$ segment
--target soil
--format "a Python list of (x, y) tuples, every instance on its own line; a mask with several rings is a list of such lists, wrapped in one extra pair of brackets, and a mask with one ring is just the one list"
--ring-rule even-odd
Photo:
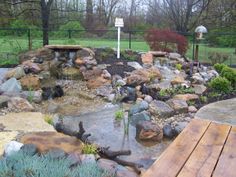
[[(132, 67), (127, 65), (128, 62), (136, 61), (137, 62), (140, 64), (142, 64), (141, 58), (140, 54), (137, 53), (132, 51), (126, 51), (122, 53), (120, 59), (117, 59), (116, 55), (112, 49), (112, 51), (108, 51), (105, 47), (104, 49), (97, 49), (95, 52), (95, 57), (99, 65), (100, 64), (104, 64), (108, 65), (107, 68), (108, 72), (112, 75), (120, 75), (121, 77), (125, 77), (128, 72), (131, 72), (136, 69)], [(136, 60), (131, 60), (131, 59), (135, 59)]]

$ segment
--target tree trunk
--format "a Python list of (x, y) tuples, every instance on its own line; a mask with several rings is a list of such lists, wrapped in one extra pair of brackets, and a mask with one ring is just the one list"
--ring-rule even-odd
[(48, 45), (49, 43), (48, 30), (49, 32), (49, 22), (50, 12), (50, 8), (52, 4), (53, 0), (48, 0), (48, 2), (45, 1), (47, 0), (42, 0), (40, 1), (41, 9), (41, 18), (42, 22), (43, 34), (43, 46)]

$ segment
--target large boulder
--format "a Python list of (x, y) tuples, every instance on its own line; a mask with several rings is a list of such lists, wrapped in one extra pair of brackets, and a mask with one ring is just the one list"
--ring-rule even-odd
[(7, 106), (7, 104), (10, 99), (8, 96), (0, 95), (0, 108), (8, 107)]
[(171, 99), (167, 101), (167, 104), (171, 105), (169, 106), (172, 107), (175, 111), (177, 113), (184, 113), (188, 111), (188, 105), (186, 101), (185, 100), (177, 99)]
[(159, 101), (156, 100), (152, 101), (149, 105), (149, 110), (151, 113), (152, 114), (155, 116), (157, 116), (161, 118), (165, 118), (170, 117), (174, 114), (174, 109), (172, 108), (166, 103), (162, 101)]
[(27, 112), (34, 111), (34, 107), (25, 99), (18, 97), (15, 97), (11, 98), (8, 102), (8, 106), (11, 110), (12, 109), (20, 111), (24, 111)]
[(84, 65), (88, 68), (88, 67), (97, 65), (97, 62), (95, 58), (95, 54), (91, 49), (87, 48), (83, 48), (82, 50), (78, 50), (77, 53), (77, 57), (75, 61), (75, 63), (77, 66)]
[(13, 93), (17, 93), (21, 92), (22, 88), (20, 82), (15, 79), (17, 78), (12, 78), (3, 83), (0, 87), (0, 91), (5, 92)]
[(21, 85), (24, 90), (37, 90), (41, 88), (40, 80), (38, 76), (34, 75), (26, 75), (26, 76), (20, 79), (20, 81)]
[(33, 63), (32, 61), (24, 61), (22, 64), (23, 67), (25, 71), (31, 72), (35, 74), (39, 74), (37, 73), (41, 72), (41, 69), (37, 63)]
[(47, 60), (51, 60), (54, 59), (54, 52), (52, 50), (42, 47), (44, 48), (42, 48), (35, 50), (29, 51), (25, 53), (20, 54), (19, 57), (20, 63), (25, 62), (23, 61), (30, 60), (35, 58), (39, 58), (43, 59), (43, 61)]
[(136, 126), (136, 136), (139, 140), (152, 141), (157, 141), (157, 142), (162, 140), (163, 136), (163, 132), (161, 128), (156, 124), (150, 121), (143, 121), (139, 122)]
[(145, 69), (133, 70), (135, 71), (131, 72), (130, 76), (127, 77), (127, 84), (132, 86), (136, 86), (144, 83), (150, 82), (152, 80), (157, 79), (161, 79), (161, 74), (158, 68), (152, 67), (151, 68)]
[(82, 72), (84, 80), (89, 80), (94, 79), (94, 78), (102, 75), (103, 71), (102, 70), (98, 68), (94, 68), (93, 70), (87, 70), (83, 72)]
[(129, 111), (129, 115), (133, 115), (137, 113), (139, 113), (143, 111), (148, 109), (149, 106), (147, 102), (145, 101), (141, 101), (141, 102), (136, 104), (131, 107)]
[(21, 66), (19, 66), (15, 68), (11, 70), (10, 70), (5, 74), (5, 78), (8, 79), (12, 78), (13, 77), (17, 79), (19, 79), (26, 75), (23, 67)]
[(142, 54), (141, 57), (143, 63), (146, 64), (153, 64), (153, 54), (149, 52), (148, 53)]
[(20, 138), (20, 142), (21, 142), (24, 144), (32, 144), (36, 145), (39, 152), (42, 153), (48, 152), (49, 150), (54, 149), (60, 149), (67, 153), (76, 153), (81, 154), (82, 150), (82, 142), (78, 139), (75, 137), (68, 136), (61, 133), (53, 132), (36, 132), (34, 133), (29, 133), (24, 135)]
[(104, 85), (110, 85), (111, 83), (111, 81), (103, 78), (104, 77), (99, 76), (101, 77), (97, 77), (92, 79), (86, 82), (88, 83), (86, 84), (89, 89), (95, 89)]
[(148, 112), (144, 111), (143, 112), (137, 113), (131, 116), (130, 117), (130, 121), (133, 126), (137, 126), (135, 125), (137, 124), (141, 121), (150, 121), (151, 119), (150, 114), (149, 116)]
[(199, 98), (199, 96), (195, 94), (180, 94), (176, 95), (172, 98), (176, 99), (188, 101), (192, 101), (200, 99)]

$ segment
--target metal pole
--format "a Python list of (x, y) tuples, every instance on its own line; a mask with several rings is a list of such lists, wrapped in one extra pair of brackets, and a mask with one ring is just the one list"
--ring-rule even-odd
[(131, 35), (132, 35), (130, 30), (129, 33), (129, 49), (131, 49)]
[(193, 40), (192, 49), (193, 47), (192, 55), (192, 59), (194, 62), (195, 58), (194, 54), (195, 50), (195, 33), (193, 33)]
[(120, 57), (120, 32), (121, 28), (119, 26), (118, 29), (118, 40), (117, 53), (117, 59), (121, 58)]
[(71, 30), (68, 30), (69, 38), (70, 40), (71, 38)]
[(31, 31), (32, 30), (28, 29), (28, 49), (31, 50), (32, 50), (32, 46), (31, 37)]

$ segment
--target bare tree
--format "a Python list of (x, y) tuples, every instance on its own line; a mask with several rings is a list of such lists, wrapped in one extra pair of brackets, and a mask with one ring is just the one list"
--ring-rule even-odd
[(86, 20), (85, 24), (87, 29), (90, 30), (92, 29), (93, 21), (93, 1), (91, 0), (86, 0)]

